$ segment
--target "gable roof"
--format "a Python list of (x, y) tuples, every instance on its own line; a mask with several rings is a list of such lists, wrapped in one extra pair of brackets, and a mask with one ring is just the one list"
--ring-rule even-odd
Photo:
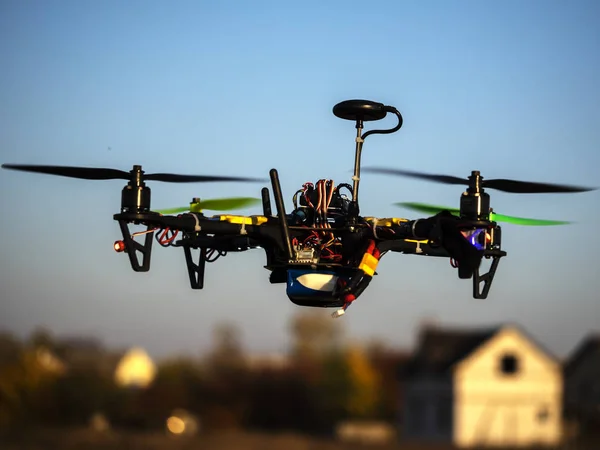
[[(433, 325), (426, 325), (420, 331), (416, 350), (408, 363), (399, 372), (399, 377), (409, 377), (415, 374), (422, 374), (439, 375), (448, 373), (453, 366), (467, 357), (482, 345), (502, 330), (509, 328), (515, 329), (534, 346), (555, 363), (560, 365), (558, 358), (536, 339), (521, 327), (513, 323), (506, 323), (479, 328), (457, 327), (444, 327)], [(600, 336), (597, 336), (595, 342), (600, 343)]]
[(436, 326), (427, 326), (421, 330), (418, 341), (417, 349), (401, 375), (408, 376), (418, 373), (441, 374), (446, 372), (455, 364), (469, 355), (504, 327), (498, 326), (483, 328), (440, 328)]
[(569, 374), (573, 372), (580, 363), (582, 361), (590, 354), (596, 352), (600, 353), (600, 332), (595, 334), (589, 335), (582, 340), (567, 359), (564, 366), (564, 370), (565, 374)]

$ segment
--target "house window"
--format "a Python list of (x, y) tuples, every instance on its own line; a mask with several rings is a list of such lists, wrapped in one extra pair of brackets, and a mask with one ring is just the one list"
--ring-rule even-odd
[(550, 413), (547, 407), (543, 407), (538, 411), (537, 415), (537, 419), (540, 423), (544, 423), (548, 421)]
[(509, 354), (510, 355), (505, 355), (501, 358), (500, 365), (500, 369), (503, 374), (508, 375), (513, 375), (517, 373), (519, 368), (518, 365), (518, 360), (515, 355)]

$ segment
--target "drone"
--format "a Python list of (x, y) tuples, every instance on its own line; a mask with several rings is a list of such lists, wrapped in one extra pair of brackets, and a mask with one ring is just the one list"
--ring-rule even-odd
[[(293, 194), (293, 210), (287, 213), (277, 169), (270, 169), (270, 184), (276, 210), (274, 215), (269, 186), (262, 187), (261, 198), (193, 199), (186, 207), (152, 211), (150, 181), (181, 183), (208, 182), (263, 182), (267, 180), (246, 177), (145, 173), (140, 165), (134, 165), (131, 171), (104, 168), (3, 164), (2, 168), (91, 180), (123, 179), (128, 182), (122, 190), (120, 211), (112, 217), (118, 222), (122, 237), (114, 243), (115, 252), (127, 254), (130, 265), (134, 272), (149, 272), (154, 239), (162, 246), (183, 249), (191, 289), (203, 290), (206, 265), (230, 253), (259, 249), (264, 251), (270, 284), (286, 284), (286, 293), (290, 301), (299, 306), (337, 308), (332, 317), (340, 317), (371, 283), (381, 258), (389, 252), (413, 255), (449, 258), (460, 279), (472, 279), (474, 299), (487, 299), (501, 257), (508, 255), (501, 247), (501, 228), (497, 222), (507, 222), (522, 225), (561, 225), (569, 222), (530, 219), (496, 214), (490, 206), (490, 196), (485, 189), (493, 189), (513, 193), (571, 193), (589, 191), (593, 188), (500, 179), (485, 179), (478, 170), (466, 178), (387, 168), (363, 168), (362, 172), (416, 178), (445, 184), (466, 186), (460, 197), (459, 209), (416, 203), (397, 204), (428, 215), (412, 220), (394, 217), (380, 218), (361, 215), (359, 204), (359, 187), (361, 176), (361, 155), (365, 139), (371, 135), (395, 133), (403, 126), (403, 117), (397, 108), (369, 100), (345, 100), (333, 106), (333, 114), (338, 118), (354, 122), (356, 130), (354, 168), (351, 183), (334, 184), (333, 180), (325, 179), (306, 183)], [(253, 203), (262, 203), (262, 215), (205, 214), (205, 210), (224, 211), (239, 208)], [(366, 123), (384, 119), (389, 114), (396, 116), (397, 123), (392, 129), (375, 129), (363, 132)], [(131, 225), (144, 226), (145, 230), (133, 233)], [(483, 260), (491, 260), (486, 273), (482, 265)]]

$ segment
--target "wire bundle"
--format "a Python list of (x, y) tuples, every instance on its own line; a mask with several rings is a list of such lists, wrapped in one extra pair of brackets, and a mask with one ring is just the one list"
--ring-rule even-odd
[[(334, 261), (339, 261), (342, 257), (338, 249), (342, 245), (332, 232), (322, 230), (324, 229), (331, 229), (331, 225), (329, 221), (329, 210), (336, 191), (333, 180), (321, 179), (314, 186), (311, 182), (304, 183), (302, 189), (295, 194), (294, 199), (295, 206), (297, 209), (297, 195), (301, 192), (307, 208), (312, 209), (314, 214), (309, 215), (311, 218), (306, 225), (308, 227), (320, 228), (321, 230), (311, 230), (307, 237), (302, 240), (302, 247), (310, 247), (318, 250), (321, 258)], [(316, 192), (316, 205), (312, 202), (311, 197)], [(299, 243), (297, 239), (294, 239), (293, 243), (296, 247)]]

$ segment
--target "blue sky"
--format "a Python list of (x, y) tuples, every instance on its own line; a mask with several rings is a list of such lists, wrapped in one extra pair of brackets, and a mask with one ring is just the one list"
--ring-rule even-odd
[[(531, 1), (525, 2), (347, 2), (226, 2), (4, 1), (0, 6), (0, 162), (100, 166), (126, 169), (139, 163), (148, 171), (266, 176), (270, 167), (278, 168), (289, 210), (292, 195), (304, 182), (327, 178), (347, 183), (353, 164), (354, 124), (334, 117), (330, 109), (342, 99), (365, 98), (396, 106), (404, 115), (404, 126), (397, 134), (367, 138), (362, 163), (466, 176), (476, 169), (484, 176), (549, 181), (598, 186), (600, 131), (600, 6), (595, 1)], [(205, 291), (189, 290), (182, 250), (156, 248), (150, 274), (133, 273), (125, 256), (111, 249), (120, 232), (111, 215), (119, 211), (121, 181), (95, 182), (4, 171), (0, 172), (0, 226), (5, 235), (0, 256), (0, 327), (22, 335), (41, 324), (60, 334), (93, 334), (111, 345), (142, 345), (154, 355), (203, 352), (210, 344), (211, 327), (224, 320), (238, 321), (250, 351), (274, 351), (286, 349), (288, 320), (300, 308), (287, 301), (284, 285), (270, 285), (262, 251), (231, 255), (208, 266)], [(509, 256), (502, 261), (488, 300), (472, 299), (470, 281), (460, 281), (447, 260), (386, 254), (374, 282), (343, 319), (350, 337), (360, 342), (375, 336), (397, 346), (410, 346), (422, 318), (434, 318), (445, 324), (483, 325), (508, 321), (520, 323), (560, 356), (569, 350), (586, 334), (600, 325), (598, 262), (598, 192), (570, 195), (514, 195), (491, 191), (493, 207), (502, 214), (575, 220), (570, 227), (536, 228), (504, 225), (503, 244)], [(418, 201), (458, 206), (460, 188), (364, 174), (360, 190), (362, 213), (382, 217), (416, 215), (392, 206), (396, 201)], [(260, 195), (260, 185), (220, 184), (176, 185), (153, 183), (153, 207), (181, 206), (196, 196)]]

